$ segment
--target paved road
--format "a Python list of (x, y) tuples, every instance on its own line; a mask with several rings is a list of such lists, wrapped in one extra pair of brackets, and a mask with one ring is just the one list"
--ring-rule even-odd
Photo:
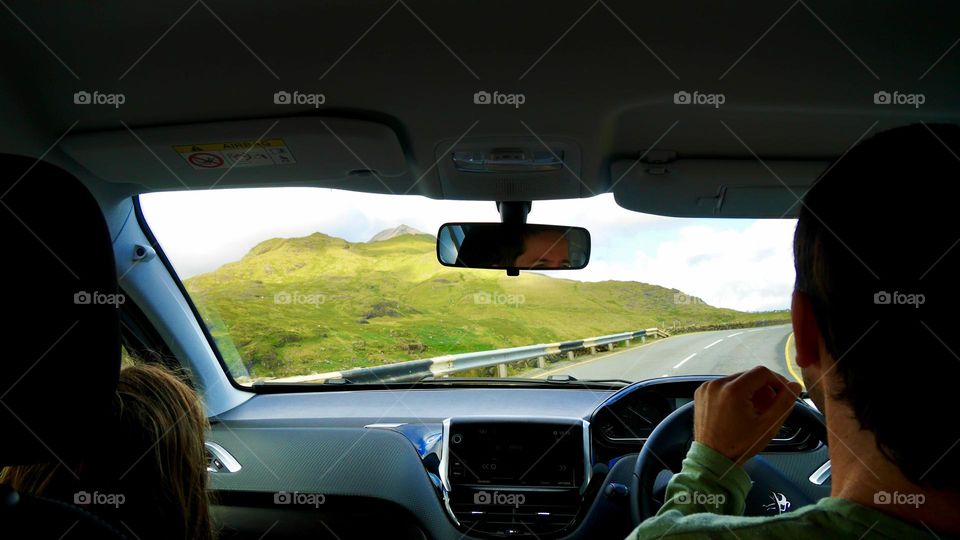
[(621, 352), (616, 352), (597, 359), (547, 372), (543, 374), (568, 374), (580, 379), (624, 379), (634, 381), (664, 376), (685, 375), (728, 374), (749, 369), (757, 365), (764, 365), (794, 381), (786, 365), (785, 346), (792, 327), (788, 324), (761, 328), (706, 332), (680, 335)]

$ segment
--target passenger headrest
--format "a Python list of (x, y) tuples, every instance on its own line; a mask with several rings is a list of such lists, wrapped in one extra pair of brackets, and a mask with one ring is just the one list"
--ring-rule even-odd
[(112, 397), (116, 389), (120, 360), (118, 287), (111, 240), (102, 212), (90, 192), (74, 177), (59, 167), (31, 158), (0, 153), (0, 250), (0, 298), (3, 308), (0, 323), (0, 465), (61, 461), (69, 464), (109, 422)]

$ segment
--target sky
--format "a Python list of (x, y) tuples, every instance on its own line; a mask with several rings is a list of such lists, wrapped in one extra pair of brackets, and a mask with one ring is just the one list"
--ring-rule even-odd
[[(619, 207), (609, 193), (586, 199), (534, 202), (527, 222), (587, 227), (592, 237), (591, 261), (586, 269), (545, 273), (559, 277), (584, 281), (620, 280), (637, 281), (678, 289), (711, 305), (747, 311), (788, 309), (794, 278), (792, 242), (796, 220), (755, 220), (672, 218), (638, 213)], [(320, 232), (354, 242), (368, 241), (377, 232), (403, 224), (434, 235), (443, 223), (461, 221), (500, 221), (494, 202), (440, 201), (418, 196), (381, 195), (316, 188), (261, 188), (154, 193), (140, 196), (145, 218), (181, 279), (214, 270), (227, 262), (238, 260), (260, 241), (277, 237), (298, 237)]]

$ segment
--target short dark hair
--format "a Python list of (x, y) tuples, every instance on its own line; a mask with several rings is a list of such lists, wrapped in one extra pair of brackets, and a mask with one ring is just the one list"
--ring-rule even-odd
[(878, 447), (910, 480), (918, 484), (953, 491), (960, 490), (960, 424), (954, 416), (960, 394), (960, 303), (958, 299), (960, 272), (960, 199), (960, 127), (954, 125), (918, 124), (888, 130), (866, 140), (835, 161), (804, 195), (795, 235), (796, 290), (806, 294), (842, 386), (836, 398), (849, 402), (862, 428), (875, 434)]

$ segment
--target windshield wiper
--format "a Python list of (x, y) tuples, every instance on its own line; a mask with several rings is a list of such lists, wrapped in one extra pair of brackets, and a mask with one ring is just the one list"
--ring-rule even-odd
[(635, 381), (631, 381), (623, 379), (578, 379), (570, 375), (551, 375), (545, 380), (550, 383), (562, 383), (560, 384), (568, 383), (591, 384), (597, 383), (598, 384), (617, 384), (628, 385), (633, 383)]
[(260, 386), (298, 385), (303, 386), (325, 386), (348, 385), (356, 384), (349, 379), (343, 378), (334, 378), (320, 381), (302, 382), (275, 382), (271, 380), (265, 380), (255, 381), (251, 384), (255, 387)]
[(560, 377), (552, 376), (545, 379), (510, 377), (506, 378), (484, 377), (437, 377), (433, 375), (427, 375), (417, 380), (415, 384), (433, 384), (442, 385), (473, 384), (497, 386), (560, 386), (589, 387), (593, 386), (606, 388), (612, 386), (621, 387), (634, 382), (620, 379), (598, 379), (580, 380), (568, 375)]

